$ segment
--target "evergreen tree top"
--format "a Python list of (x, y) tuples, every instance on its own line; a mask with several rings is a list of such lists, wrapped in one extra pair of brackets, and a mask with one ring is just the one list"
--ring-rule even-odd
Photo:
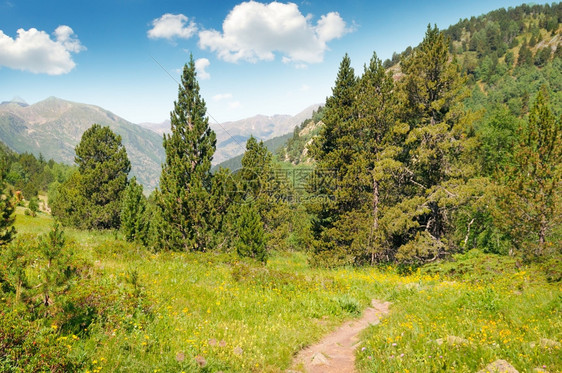
[(117, 172), (121, 172), (124, 174), (128, 174), (130, 170), (130, 162), (127, 156), (126, 150), (121, 141), (121, 136), (116, 134), (107, 126), (102, 126), (98, 124), (93, 124), (82, 136), (80, 143), (76, 146), (75, 151), (76, 152), (75, 161), (82, 173), (88, 170), (93, 170), (100, 167), (108, 167), (111, 163), (111, 168)]
[(347, 53), (346, 53), (341, 62), (335, 84), (332, 90), (333, 95), (326, 100), (326, 108), (334, 107), (342, 105), (350, 105), (353, 99), (355, 87), (357, 83), (357, 78), (354, 70), (351, 66), (351, 60)]
[(196, 77), (195, 63), (191, 54), (190, 60), (184, 67), (180, 85), (178, 89), (178, 99), (174, 103), (174, 109), (171, 113), (171, 134), (164, 136), (164, 147), (166, 151), (166, 165), (171, 168), (175, 165), (185, 164), (187, 168), (181, 172), (193, 173), (196, 169), (203, 174), (207, 174), (210, 169), (216, 145), (216, 135), (209, 125), (205, 101), (200, 94), (200, 87)]

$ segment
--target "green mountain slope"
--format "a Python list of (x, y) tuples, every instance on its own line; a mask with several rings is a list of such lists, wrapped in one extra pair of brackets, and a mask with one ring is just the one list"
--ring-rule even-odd
[[(442, 32), (450, 39), (449, 48), (457, 59), (467, 77), (467, 83), (471, 90), (471, 95), (464, 101), (468, 108), (478, 111), (481, 115), (475, 118), (477, 131), (484, 132), (488, 131), (485, 124), (504, 107), (514, 118), (522, 118), (528, 113), (529, 105), (541, 87), (545, 86), (552, 93), (550, 99), (553, 109), (558, 116), (562, 113), (562, 3), (555, 3), (551, 5), (524, 5), (514, 8), (496, 10), (480, 16), (462, 20)], [(279, 160), (296, 164), (310, 160), (307, 154), (307, 145), (319, 131), (322, 123), (314, 120), (295, 128), (294, 134), (278, 152)], [(404, 58), (415, 52), (416, 48), (409, 47), (401, 53), (394, 53), (391, 59), (386, 60), (383, 65), (399, 80), (402, 76), (400, 62)], [(480, 136), (488, 136), (485, 132)]]
[[(266, 146), (269, 151), (275, 154), (280, 148), (284, 147), (287, 141), (292, 137), (293, 133), (289, 133), (284, 135), (275, 137), (271, 139), (264, 141), (264, 145)], [(241, 162), (243, 154), (238, 155), (218, 164), (213, 167), (213, 171), (222, 168), (227, 168), (231, 170), (231, 171), (235, 171), (241, 168)], [(244, 139), (242, 143), (245, 145), (247, 139)]]
[(52, 97), (30, 106), (25, 106), (15, 103), (4, 103), (0, 105), (0, 140), (17, 152), (30, 152), (36, 155), (40, 153), (46, 158), (69, 164), (74, 162), (74, 148), (79, 142), (83, 132), (94, 123), (110, 127), (113, 131), (121, 136), (132, 165), (132, 172), (144, 186), (147, 191), (153, 190), (158, 184), (161, 164), (164, 159), (164, 153), (161, 136), (149, 130), (129, 122), (108, 111), (96, 106), (71, 102)]

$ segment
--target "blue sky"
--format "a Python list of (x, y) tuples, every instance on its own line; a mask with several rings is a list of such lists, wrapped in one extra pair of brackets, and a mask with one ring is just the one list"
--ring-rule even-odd
[(74, 101), (99, 105), (132, 122), (160, 122), (168, 118), (177, 94), (177, 84), (167, 73), (179, 80), (180, 71), (191, 53), (198, 62), (201, 92), (207, 103), (209, 114), (219, 123), (260, 114), (295, 114), (312, 104), (322, 103), (330, 93), (342, 56), (348, 52), (358, 73), (375, 51), (382, 60), (421, 41), (428, 23), (434, 24), (443, 29), (463, 18), (479, 15), (498, 8), (521, 5), (521, 1), (495, 0), (452, 1), (448, 0), (342, 1), (308, 0), (291, 3), (279, 2), (136, 0), (87, 1), (0, 0), (0, 102), (19, 95), (30, 104), (52, 96)]

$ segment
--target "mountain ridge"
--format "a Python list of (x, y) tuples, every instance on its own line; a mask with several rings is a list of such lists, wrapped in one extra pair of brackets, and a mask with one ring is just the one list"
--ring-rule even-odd
[(52, 158), (56, 161), (70, 164), (74, 163), (74, 148), (79, 142), (84, 131), (96, 123), (104, 126), (108, 126), (121, 137), (132, 165), (131, 174), (137, 177), (148, 191), (152, 190), (157, 186), (158, 182), (161, 164), (164, 159), (164, 151), (162, 147), (162, 138), (154, 132), (121, 118), (113, 113), (98, 106), (70, 101), (52, 96), (33, 105), (23, 106), (12, 102), (0, 104), (0, 139), (11, 148), (19, 153), (30, 152), (36, 155), (40, 153), (48, 159)]
[[(152, 123), (135, 124), (99, 106), (71, 101), (52, 96), (31, 105), (20, 99), (0, 103), (0, 140), (10, 148), (19, 153), (30, 152), (37, 156), (41, 153), (45, 158), (68, 164), (74, 164), (74, 148), (79, 142), (84, 131), (96, 123), (109, 127), (121, 137), (132, 165), (131, 176), (136, 176), (147, 192), (154, 190), (158, 185), (161, 165), (165, 160), (165, 154), (162, 144), (162, 134), (170, 131), (170, 120), (158, 124)], [(252, 117), (230, 122), (210, 124), (217, 135), (217, 148), (213, 161), (214, 166), (244, 152), (246, 140), (251, 136), (265, 141), (289, 134), (293, 128), (309, 117), (320, 105), (311, 105), (295, 115), (278, 114), (269, 116), (260, 114)]]
[[(312, 104), (295, 115), (283, 114), (278, 114), (270, 115), (258, 114), (251, 117), (221, 123), (211, 122), (210, 125), (217, 135), (217, 148), (213, 160), (215, 166), (241, 154), (245, 151), (245, 144), (247, 139), (252, 135), (259, 140), (265, 141), (286, 135), (292, 132), (294, 128), (312, 115), (313, 111), (317, 110), (322, 105), (318, 104)], [(170, 131), (170, 120), (166, 120), (159, 123), (146, 122), (138, 124), (161, 135)]]

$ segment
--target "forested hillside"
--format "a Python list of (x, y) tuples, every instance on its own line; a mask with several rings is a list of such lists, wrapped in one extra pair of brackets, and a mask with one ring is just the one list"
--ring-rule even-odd
[[(560, 3), (551, 5), (535, 6), (523, 5), (507, 10), (503, 8), (481, 16), (464, 19), (442, 31), (448, 39), (449, 51), (457, 60), (463, 74), (467, 76), (467, 84), (470, 88), (470, 95), (465, 102), (468, 107), (475, 111), (485, 109), (484, 118), (477, 118), (479, 122), (488, 121), (501, 106), (519, 119), (529, 111), (529, 100), (545, 83), (550, 89), (552, 94), (550, 98), (553, 110), (558, 115), (562, 112), (561, 83), (562, 79), (559, 62), (562, 51), (562, 37), (559, 32), (560, 22)], [(296, 128), (294, 136), (285, 146), (285, 154), (280, 150), (279, 155), (282, 160), (286, 156), (291, 163), (299, 162), (297, 155), (302, 153), (311, 136), (307, 133), (298, 136)], [(395, 54), (383, 62), (383, 67), (393, 74), (394, 79), (400, 79), (402, 75), (400, 61), (411, 54), (414, 48), (409, 47), (405, 51)], [(319, 118), (312, 123), (316, 128)], [(512, 130), (518, 127), (514, 123)]]
[(47, 160), (40, 154), (38, 158), (29, 153), (25, 153), (19, 154), (13, 151), (7, 146), (0, 142), (0, 160), (1, 172), (3, 176), (2, 180), (6, 183), (11, 194), (15, 194), (18, 204), (29, 207), (29, 213), (35, 214), (40, 208), (45, 211), (49, 209), (47, 196), (49, 191), (54, 198), (55, 191), (60, 184), (67, 180), (74, 171), (74, 167), (58, 163), (51, 159)]
[[(347, 56), (342, 63), (333, 92), (321, 114), (295, 128), (293, 136), (277, 154), (279, 161), (295, 164), (312, 162), (310, 167), (334, 170), (338, 173), (327, 202), (308, 205), (313, 218), (313, 232), (322, 258), (334, 254), (337, 262), (361, 261), (370, 252), (372, 262), (379, 258), (416, 262), (434, 260), (448, 252), (480, 247), (492, 252), (503, 253), (513, 252), (517, 241), (508, 227), (514, 222), (501, 221), (502, 212), (489, 207), (500, 205), (501, 191), (518, 167), (551, 167), (548, 182), (554, 182), (547, 199), (541, 209), (553, 219), (559, 212), (560, 188), (558, 172), (560, 159), (555, 155), (548, 160), (549, 165), (516, 165), (525, 147), (549, 146), (533, 131), (548, 132), (551, 150), (559, 146), (559, 117), (562, 112), (562, 42), (560, 31), (561, 4), (502, 9), (477, 17), (462, 20), (440, 33), (431, 27), (423, 43), (414, 48), (408, 48), (382, 63), (374, 56), (360, 77), (356, 77)], [(533, 129), (537, 112), (548, 111), (546, 128)], [(560, 233), (559, 222), (553, 221), (549, 230), (552, 242), (557, 242)], [(539, 217), (526, 219), (527, 228)], [(535, 140), (522, 140), (527, 136), (537, 136)], [(518, 231), (530, 238), (534, 233)], [(360, 220), (365, 226), (356, 226)]]

